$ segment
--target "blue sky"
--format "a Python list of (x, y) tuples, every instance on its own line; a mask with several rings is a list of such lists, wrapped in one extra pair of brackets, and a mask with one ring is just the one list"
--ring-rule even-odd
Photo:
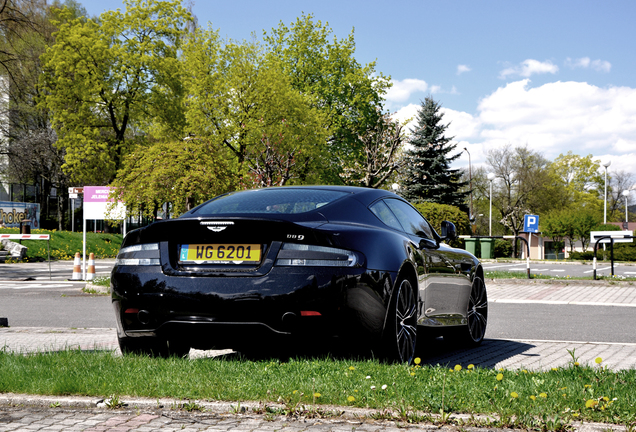
[[(527, 145), (552, 160), (561, 153), (592, 154), (603, 161), (611, 160), (610, 170), (636, 171), (636, 2), (631, 0), (617, 1), (451, 1), (317, 1), (247, 0), (213, 1), (195, 0), (193, 10), (203, 27), (208, 22), (225, 37), (238, 40), (249, 39), (253, 32), (258, 38), (281, 21), (288, 25), (304, 12), (330, 25), (337, 37), (344, 38), (354, 29), (357, 60), (362, 63), (377, 61), (377, 70), (392, 77), (394, 86), (387, 96), (387, 108), (403, 119), (413, 117), (422, 98), (430, 94), (443, 105), (446, 121), (450, 122), (449, 132), (461, 148), (469, 148), (474, 166), (483, 163), (488, 150), (504, 145)], [(121, 0), (80, 0), (91, 16), (123, 6)], [(462, 156), (456, 163), (457, 168), (467, 166), (468, 158)]]

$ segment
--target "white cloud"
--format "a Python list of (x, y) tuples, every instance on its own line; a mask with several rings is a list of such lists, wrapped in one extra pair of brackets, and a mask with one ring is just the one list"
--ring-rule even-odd
[(611, 154), (613, 169), (635, 171), (636, 165), (636, 129), (636, 89), (627, 87), (614, 87), (602, 88), (582, 82), (554, 82), (531, 88), (529, 79), (507, 84), (481, 100), (476, 115), (445, 109), (445, 120), (451, 121), (448, 131), (449, 136), (455, 136), (457, 141), (468, 142), (474, 164), (484, 162), (486, 150), (507, 144), (518, 145), (527, 145), (551, 160), (570, 150), (582, 155), (592, 154), (597, 157)]
[(412, 93), (419, 92), (426, 92), (428, 88), (428, 85), (425, 81), (417, 79), (405, 79), (401, 81), (397, 80), (392, 80), (392, 87), (387, 92), (385, 97), (388, 102), (403, 102), (409, 99)]
[(554, 74), (558, 72), (559, 68), (550, 61), (541, 62), (533, 59), (527, 59), (518, 65), (509, 67), (501, 71), (499, 77), (503, 79), (509, 76), (517, 75), (523, 77), (529, 77), (534, 74), (542, 74), (549, 73)]
[(463, 73), (471, 71), (471, 69), (470, 67), (466, 65), (461, 64), (457, 66), (457, 70), (456, 74), (459, 75)]
[(566, 66), (567, 66), (573, 69), (576, 68), (591, 68), (598, 72), (610, 72), (611, 68), (611, 64), (610, 62), (598, 59), (592, 61), (589, 57), (585, 57), (577, 59), (572, 59), (568, 57), (565, 62)]

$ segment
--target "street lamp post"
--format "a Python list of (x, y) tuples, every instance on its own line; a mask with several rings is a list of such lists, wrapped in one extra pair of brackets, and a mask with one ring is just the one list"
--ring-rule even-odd
[(608, 168), (611, 164), (611, 161), (608, 160), (608, 161), (602, 164), (605, 168), (605, 182), (604, 203), (604, 224), (607, 224), (607, 174)]
[(470, 223), (473, 224), (473, 206), (472, 185), (472, 171), (471, 156), (469, 152), (465, 146), (464, 151), (468, 154), (469, 160), (469, 177), (470, 197), (469, 218)]
[(494, 173), (490, 173), (486, 176), (490, 182), (490, 203), (489, 224), (489, 236), (492, 236), (492, 185), (493, 181), (496, 177)]
[(629, 229), (627, 228), (628, 220), (628, 198), (630, 194), (629, 190), (624, 190), (622, 193), (622, 194), (625, 198), (625, 221), (626, 225), (625, 229)]

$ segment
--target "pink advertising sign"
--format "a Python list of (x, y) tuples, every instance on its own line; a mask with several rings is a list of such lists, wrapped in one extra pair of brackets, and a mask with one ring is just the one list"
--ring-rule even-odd
[(84, 194), (84, 218), (97, 220), (108, 219), (116, 220), (125, 218), (125, 208), (123, 203), (119, 202), (116, 207), (109, 211), (109, 205), (113, 201), (108, 199), (112, 188), (107, 186), (85, 186), (83, 190)]

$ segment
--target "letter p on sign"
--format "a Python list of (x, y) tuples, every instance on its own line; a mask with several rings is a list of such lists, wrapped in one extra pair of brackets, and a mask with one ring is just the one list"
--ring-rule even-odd
[(524, 218), (524, 227), (523, 231), (525, 232), (532, 233), (538, 233), (539, 231), (539, 216), (537, 215), (525, 215)]

